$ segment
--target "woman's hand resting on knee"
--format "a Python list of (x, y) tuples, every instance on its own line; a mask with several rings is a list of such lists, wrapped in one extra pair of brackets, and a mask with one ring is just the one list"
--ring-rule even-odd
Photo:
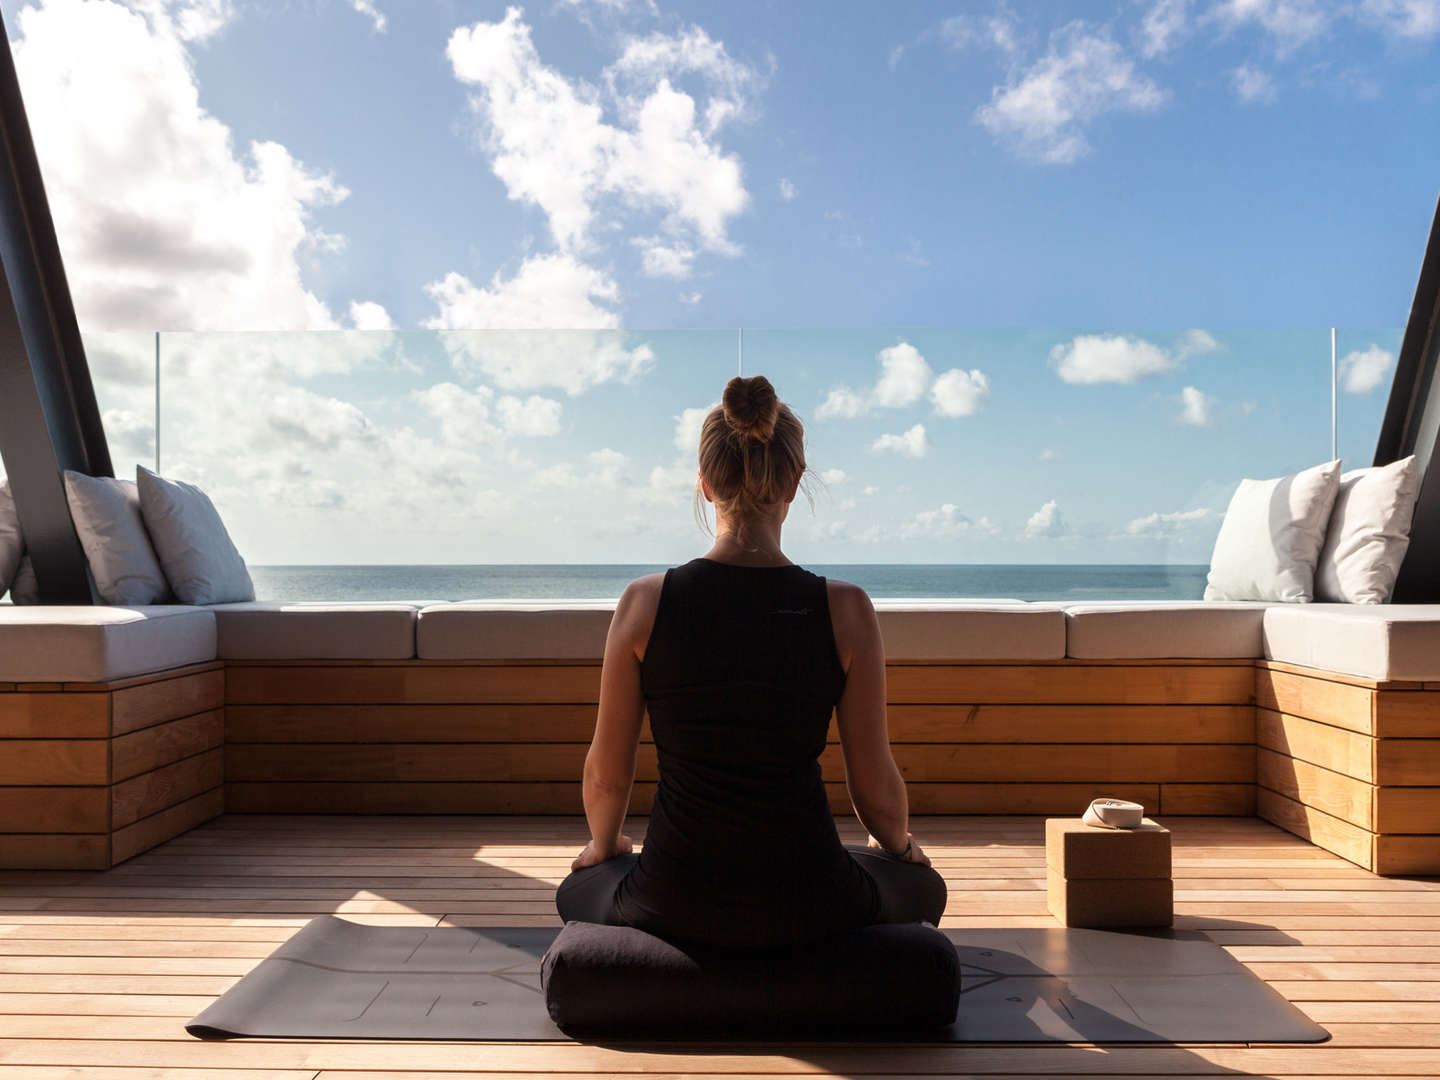
[[(911, 862), (926, 866), (931, 866), (931, 859), (924, 853), (919, 844), (915, 842), (912, 834), (907, 833), (907, 841), (908, 849), (903, 856), (904, 861)], [(886, 849), (882, 843), (872, 835), (868, 839), (867, 846), (872, 849), (879, 850), (898, 858), (902, 857), (899, 853)]]
[(633, 848), (633, 840), (627, 835), (621, 834), (614, 850), (606, 851), (597, 847), (593, 839), (589, 842), (581, 853), (572, 863), (571, 869), (574, 871), (597, 865), (617, 856), (631, 853)]

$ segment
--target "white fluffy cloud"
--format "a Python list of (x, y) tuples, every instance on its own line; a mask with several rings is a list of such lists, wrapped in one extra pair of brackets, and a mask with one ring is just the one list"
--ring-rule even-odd
[(974, 415), (982, 409), (990, 393), (989, 379), (978, 369), (969, 370), (952, 369), (937, 377), (930, 390), (930, 397), (938, 414), (947, 417), (964, 417)]
[[(429, 328), (453, 331), (444, 338), (457, 372), (471, 378), (487, 377), (506, 390), (556, 386), (573, 395), (605, 381), (632, 379), (649, 369), (654, 360), (654, 351), (644, 344), (629, 348), (622, 333), (582, 333), (566, 331), (617, 329), (620, 318), (606, 304), (618, 301), (619, 289), (609, 276), (569, 254), (551, 254), (528, 257), (508, 280), (497, 271), (487, 286), (479, 286), (455, 271), (426, 287), (440, 311), (424, 324)], [(545, 328), (564, 328), (543, 332), (500, 334), (497, 330), (532, 331)]]
[(1000, 531), (992, 520), (983, 516), (976, 521), (960, 513), (954, 503), (945, 503), (936, 509), (917, 512), (913, 518), (900, 527), (899, 534), (902, 539), (955, 539), (969, 535), (996, 536)]
[(1361, 0), (1359, 14), (1362, 19), (1376, 25), (1388, 34), (1397, 38), (1424, 41), (1440, 36), (1440, 0)]
[(1184, 386), (1179, 395), (1181, 410), (1176, 418), (1179, 423), (1197, 427), (1209, 427), (1214, 425), (1219, 402), (1217, 398), (1204, 392), (1193, 386)]
[(632, 243), (642, 251), (642, 271), (648, 276), (684, 279), (691, 275), (696, 251), (690, 246), (683, 244), (670, 244), (657, 236), (633, 238)]
[(1341, 8), (1311, 0), (1222, 0), (1208, 12), (1207, 19), (1218, 21), (1224, 30), (1255, 26), (1272, 37), (1278, 53), (1283, 55), (1325, 33), (1329, 28), (1333, 17)]
[(1071, 384), (1131, 383), (1147, 376), (1174, 371), (1179, 365), (1177, 359), (1167, 350), (1146, 340), (1118, 335), (1079, 335), (1069, 342), (1055, 345), (1050, 352), (1050, 358), (1062, 380)]
[(823, 471), (820, 475), (822, 482), (828, 485), (843, 483), (847, 478), (847, 474), (843, 469), (835, 468), (831, 468)]
[(676, 416), (673, 443), (678, 451), (694, 456), (697, 452), (701, 433), (705, 419), (718, 402), (707, 406), (686, 408)]
[(1273, 104), (1277, 99), (1277, 92), (1273, 78), (1262, 70), (1248, 63), (1244, 63), (1229, 72), (1233, 91), (1242, 102), (1249, 104)]
[(816, 412), (817, 419), (830, 419), (839, 418), (852, 419), (865, 414), (870, 409), (870, 401), (866, 396), (844, 386), (830, 390)]
[(376, 33), (384, 33), (387, 28), (387, 17), (376, 6), (373, 0), (349, 0), (351, 6), (355, 11), (371, 20), (373, 28)]
[(1050, 499), (1029, 517), (1023, 531), (1023, 537), (1027, 539), (1044, 538), (1057, 538), (1065, 534), (1066, 528), (1056, 499)]
[(873, 387), (860, 391), (843, 385), (830, 390), (816, 412), (817, 419), (852, 418), (864, 415), (877, 408), (903, 408), (914, 404), (929, 392), (936, 413), (941, 416), (956, 417), (974, 415), (989, 397), (988, 378), (980, 370), (951, 369), (937, 377), (923, 355), (910, 343), (902, 341), (879, 352), (880, 372)]
[(1125, 527), (1124, 532), (1126, 536), (1148, 539), (1171, 539), (1186, 529), (1207, 523), (1221, 515), (1209, 508), (1198, 508), (1193, 510), (1163, 513), (1155, 512), (1132, 520)]
[[(533, 203), (546, 214), (552, 235), (562, 251), (586, 250), (602, 200), (610, 220), (623, 212), (660, 215), (663, 230), (676, 238), (693, 238), (704, 250), (733, 256), (739, 250), (727, 237), (728, 222), (749, 204), (739, 159), (713, 141), (721, 125), (744, 113), (758, 77), (700, 29), (628, 39), (619, 58), (603, 75), (619, 123), (609, 123), (600, 90), (583, 82), (573, 82), (542, 62), (520, 8), (510, 7), (501, 22), (477, 22), (454, 31), (446, 50), (456, 79), (473, 89), (470, 99), (495, 171), (512, 199)], [(675, 84), (685, 78), (697, 78), (705, 90), (704, 104)]]
[(1157, 0), (1142, 19), (1140, 31), (1142, 54), (1149, 59), (1168, 53), (1186, 32), (1189, 0)]
[(901, 434), (883, 434), (872, 443), (871, 450), (875, 452), (893, 452), (918, 459), (928, 455), (931, 445), (923, 425), (917, 423)]
[(202, 106), (188, 46), (220, 30), (230, 13), (230, 4), (214, 0), (136, 2), (132, 7), (109, 0), (43, 0), (19, 11), (14, 53), (79, 320), (85, 331), (180, 329), (322, 329), (339, 325), (334, 313), (302, 282), (302, 261), (335, 250), (338, 239), (321, 230), (313, 215), (349, 194), (335, 178), (310, 170), (280, 143), (261, 140), (237, 150), (231, 131)]
[(793, 201), (798, 196), (798, 191), (795, 184), (787, 178), (782, 177), (779, 181), (778, 186), (779, 195), (782, 201), (787, 202)]
[(941, 39), (953, 48), (960, 50), (976, 48), (991, 48), (1006, 54), (1014, 54), (1019, 48), (1019, 31), (1013, 19), (1008, 12), (1002, 9), (986, 15), (966, 14), (948, 17), (940, 23), (939, 32)]
[(1395, 359), (1393, 354), (1377, 345), (1373, 345), (1362, 351), (1352, 351), (1342, 358), (1338, 367), (1338, 375), (1341, 387), (1349, 394), (1368, 394), (1380, 386), (1394, 365)]
[(872, 396), (876, 406), (890, 408), (902, 407), (912, 404), (923, 396), (934, 377), (926, 360), (913, 345), (903, 341), (881, 350), (879, 354), (881, 373), (875, 385)]
[(1148, 112), (1160, 108), (1169, 94), (1136, 69), (1135, 63), (1106, 31), (1095, 31), (1076, 21), (1053, 34), (1046, 55), (1015, 73), (1005, 85), (993, 88), (991, 101), (975, 110), (976, 121), (1020, 155), (1043, 163), (1062, 164), (1073, 162), (1091, 150), (1084, 130), (1097, 116), (1116, 111)]
[(396, 329), (396, 325), (386, 309), (378, 303), (369, 301), (363, 302), (352, 301), (349, 308), (350, 321), (354, 329), (364, 331), (392, 331)]

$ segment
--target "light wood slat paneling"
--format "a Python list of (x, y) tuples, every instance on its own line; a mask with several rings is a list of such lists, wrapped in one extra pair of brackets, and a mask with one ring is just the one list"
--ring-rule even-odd
[(0, 741), (0, 785), (41, 785), (74, 786), (103, 785), (108, 783), (108, 745), (105, 739), (48, 739), (42, 740), (15, 739)]
[(1373, 864), (1373, 834), (1367, 830), (1261, 786), (1257, 791), (1257, 812), (1260, 817), (1345, 858), (1367, 869)]
[(1369, 735), (1375, 733), (1372, 711), (1374, 690), (1330, 680), (1277, 671), (1257, 670), (1255, 674), (1255, 702), (1258, 707), (1307, 719)]
[(170, 720), (220, 708), (224, 705), (225, 671), (210, 670), (197, 673), (138, 684), (113, 692), (112, 699), (111, 734), (120, 735)]
[(956, 665), (915, 666), (892, 665), (887, 672), (887, 693), (890, 703), (1015, 703), (1038, 704), (1250, 704), (1253, 699), (1254, 669), (1250, 663), (1233, 666), (1177, 667), (1155, 666), (1121, 667), (1066, 666), (1062, 667), (990, 665), (976, 668)]
[(1374, 786), (1368, 783), (1261, 748), (1257, 753), (1257, 781), (1261, 787), (1277, 792), (1291, 799), (1369, 831), (1375, 831)]
[(80, 833), (103, 834), (109, 831), (108, 790), (105, 786), (85, 787), (12, 787), (0, 787), (0, 833)]
[(1386, 690), (1378, 693), (1376, 701), (1376, 735), (1387, 738), (1440, 738), (1440, 694), (1432, 692)]
[(1400, 875), (1440, 875), (1440, 835), (1409, 836), (1383, 835), (1375, 837), (1375, 869), (1377, 873)]
[[(887, 672), (890, 702), (897, 704), (960, 703), (1089, 704), (1249, 704), (1253, 698), (1254, 668), (1248, 663), (1229, 666), (890, 665)], [(231, 667), (226, 674), (228, 704), (556, 703), (594, 703), (598, 697), (599, 666), (594, 664), (534, 667), (373, 667)]]
[(119, 782), (179, 760), (223, 745), (225, 734), (224, 712), (221, 708), (147, 727), (110, 740), (113, 782)]
[(117, 864), (218, 816), (224, 811), (224, 788), (217, 786), (210, 790), (167, 807), (128, 826), (117, 828), (111, 839), (111, 860)]
[[(1254, 752), (1249, 746), (992, 745), (913, 744), (892, 746), (893, 755), (906, 780), (918, 782), (1051, 782), (1096, 783), (1166, 781), (1250, 783), (1254, 777)], [(230, 782), (324, 780), (341, 781), (497, 781), (566, 780), (580, 777), (588, 744), (518, 743), (477, 745), (427, 744), (346, 745), (342, 744), (227, 745), (226, 776)], [(654, 744), (639, 747), (636, 778), (650, 782), (658, 778)], [(844, 770), (840, 747), (831, 744), (820, 756), (826, 778), (842, 782)]]
[(106, 694), (20, 693), (0, 691), (0, 738), (104, 738), (109, 732), (109, 702)]
[(26, 868), (40, 866), (71, 870), (90, 870), (103, 869), (109, 866), (109, 834), (0, 834), (0, 867)]
[[(226, 708), (227, 738), (234, 743), (321, 742), (358, 743), (429, 742), (587, 742), (594, 730), (595, 708), (591, 705), (537, 704), (349, 705), (231, 705)], [(1084, 730), (1086, 743), (1249, 744), (1254, 742), (1254, 722), (1249, 705), (1126, 706), (1122, 705), (993, 705), (933, 704), (892, 706), (887, 710), (891, 743), (1051, 743), (1074, 739), (1074, 731)], [(642, 741), (649, 741), (648, 725), (642, 732)]]
[(1383, 834), (1419, 834), (1440, 832), (1440, 787), (1394, 787), (1382, 786), (1374, 789), (1374, 804), (1375, 832)]
[(1261, 747), (1367, 782), (1374, 781), (1376, 739), (1350, 730), (1257, 707), (1256, 741)]
[(223, 750), (217, 748), (116, 784), (111, 790), (112, 808), (111, 828), (118, 829), (201, 793), (220, 786), (224, 781), (224, 763)]
[(1256, 802), (1255, 783), (1162, 783), (1160, 790), (1160, 814), (1195, 816), (1195, 815), (1248, 816), (1255, 814)]
[(1393, 786), (1413, 786), (1432, 785), (1440, 781), (1440, 739), (1397, 739), (1385, 738), (1376, 741), (1374, 747), (1377, 773), (1384, 778), (1385, 784)]
[[(582, 810), (580, 783), (573, 782), (429, 783), (228, 782), (226, 786), (226, 807), (231, 813), (576, 814)], [(1139, 801), (1153, 814), (1159, 806), (1159, 785), (1127, 783), (1099, 784), (1055, 784), (915, 783), (907, 785), (912, 812), (923, 814), (950, 813), (998, 813), (1043, 814), (1079, 813), (1092, 799), (1110, 796)], [(655, 785), (637, 781), (631, 803), (631, 813), (648, 812)], [(850, 812), (849, 798), (843, 784), (827, 784), (831, 806), (836, 813)]]

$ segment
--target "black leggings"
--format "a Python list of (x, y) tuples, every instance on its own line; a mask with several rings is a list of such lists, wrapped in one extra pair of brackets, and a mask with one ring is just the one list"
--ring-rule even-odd
[[(881, 902), (875, 923), (908, 923), (925, 921), (937, 926), (946, 906), (947, 888), (943, 878), (931, 867), (907, 861), (869, 847), (846, 845), (847, 852), (875, 883)], [(621, 881), (640, 858), (637, 853), (615, 857), (596, 865), (571, 872), (558, 887), (556, 897), (557, 910), (563, 920), (612, 925), (619, 923), (614, 914), (614, 898)]]

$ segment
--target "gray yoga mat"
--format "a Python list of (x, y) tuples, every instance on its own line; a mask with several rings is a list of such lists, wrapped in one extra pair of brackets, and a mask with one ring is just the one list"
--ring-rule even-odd
[[(962, 961), (962, 990), (957, 1018), (946, 1028), (897, 1035), (848, 1033), (842, 1041), (987, 1042), (1205, 1042), (1320, 1042), (1329, 1035), (1217, 945), (1193, 931), (1121, 932), (1056, 928), (946, 930)], [(201, 1038), (258, 1037), (568, 1041), (546, 1013), (539, 976), (539, 962), (558, 928), (447, 928), (375, 927), (324, 916), (314, 919), (187, 1025), (187, 1032)]]

